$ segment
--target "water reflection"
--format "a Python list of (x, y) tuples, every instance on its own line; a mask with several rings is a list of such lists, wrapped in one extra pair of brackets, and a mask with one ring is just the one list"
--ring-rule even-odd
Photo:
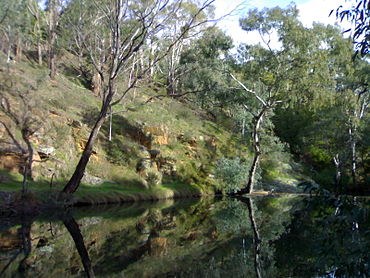
[(34, 220), (18, 219), (11, 225), (0, 225), (0, 265), (1, 277), (213, 277), (255, 277), (259, 278), (278, 277), (369, 277), (369, 203), (360, 199), (331, 197), (326, 199), (280, 198), (258, 198), (188, 200), (173, 203), (169, 202), (134, 204), (113, 207), (76, 209), (71, 211), (42, 216)]
[(79, 226), (73, 217), (70, 213), (67, 213), (62, 216), (62, 220), (64, 225), (70, 234), (73, 239), (74, 242), (77, 250), (81, 258), (81, 261), (83, 265), (85, 271), (88, 278), (93, 278), (95, 277), (94, 273), (88, 253), (84, 243), (83, 237), (80, 230)]

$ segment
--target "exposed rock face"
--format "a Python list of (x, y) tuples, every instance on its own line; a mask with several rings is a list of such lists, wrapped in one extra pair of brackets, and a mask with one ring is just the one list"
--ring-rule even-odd
[(5, 133), (6, 135), (6, 130), (4, 126), (1, 124), (0, 125), (0, 139), (4, 138), (6, 136)]
[(137, 122), (133, 125), (128, 123), (127, 122), (124, 128), (124, 131), (131, 139), (150, 150), (153, 145), (165, 145), (169, 144), (169, 132), (168, 127), (164, 125), (156, 126), (148, 126), (144, 123)]
[(151, 149), (152, 145), (153, 138), (151, 134), (146, 134), (144, 127), (145, 124), (138, 122), (134, 125), (132, 125), (128, 123), (124, 126), (124, 133), (128, 136), (133, 140), (148, 149)]
[(161, 126), (144, 126), (144, 130), (147, 136), (148, 136), (149, 134), (152, 139), (152, 144), (164, 145), (168, 145), (169, 143), (169, 132), (168, 127), (164, 125), (159, 125)]

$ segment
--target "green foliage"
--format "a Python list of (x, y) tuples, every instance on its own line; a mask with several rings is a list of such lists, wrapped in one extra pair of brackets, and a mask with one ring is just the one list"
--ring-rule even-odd
[(211, 107), (222, 99), (225, 100), (228, 93), (227, 79), (223, 73), (224, 65), (222, 58), (232, 46), (231, 38), (227, 36), (217, 28), (210, 28), (202, 37), (193, 43), (193, 47), (190, 48), (182, 54), (180, 61), (181, 68), (179, 74), (182, 76), (180, 80), (180, 88), (184, 93), (193, 92), (195, 95), (194, 100), (202, 107), (206, 109)]
[(248, 172), (248, 163), (245, 161), (243, 161), (238, 157), (231, 159), (223, 157), (217, 162), (215, 174), (216, 178), (217, 178), (224, 183), (226, 192), (229, 193), (237, 191), (241, 188), (243, 183), (246, 183)]

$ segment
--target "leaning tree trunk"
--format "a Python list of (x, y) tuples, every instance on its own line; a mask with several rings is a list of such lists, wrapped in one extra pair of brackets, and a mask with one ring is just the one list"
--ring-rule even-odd
[(254, 188), (255, 178), (256, 174), (259, 164), (261, 154), (260, 135), (259, 136), (260, 129), (263, 119), (264, 116), (268, 108), (264, 107), (260, 113), (254, 117), (254, 124), (252, 138), (254, 154), (254, 158), (248, 174), (248, 178), (246, 186), (242, 189), (232, 195), (237, 195), (250, 194), (253, 192)]
[(63, 223), (69, 232), (72, 237), (76, 247), (81, 259), (83, 265), (87, 276), (89, 278), (93, 278), (95, 277), (90, 259), (86, 248), (84, 242), (84, 240), (78, 225), (74, 218), (70, 215), (67, 215), (63, 217)]
[(62, 192), (67, 194), (71, 194), (75, 192), (79, 186), (82, 179), (84, 175), (86, 167), (92, 154), (94, 144), (98, 136), (100, 130), (107, 117), (109, 107), (111, 102), (113, 98), (114, 92), (113, 88), (109, 85), (109, 92), (107, 96), (103, 102), (99, 116), (91, 132), (88, 140), (82, 154), (79, 162), (71, 178), (64, 188)]

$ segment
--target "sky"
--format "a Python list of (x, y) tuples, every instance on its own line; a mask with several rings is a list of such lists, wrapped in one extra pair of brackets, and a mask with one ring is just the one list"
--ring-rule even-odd
[[(246, 42), (250, 43), (251, 41), (257, 43), (260, 41), (259, 35), (255, 32), (251, 32), (247, 33), (240, 28), (238, 19), (250, 9), (255, 8), (261, 9), (265, 7), (271, 8), (278, 6), (282, 8), (286, 7), (293, 1), (289, 0), (215, 0), (216, 12), (216, 16), (219, 17), (229, 13), (232, 10), (239, 5), (238, 11), (234, 12), (234, 15), (228, 17), (220, 21), (218, 26), (234, 39), (235, 44)], [(310, 27), (313, 22), (319, 22), (327, 24), (334, 24), (337, 22), (334, 14), (329, 17), (329, 14), (332, 9), (336, 9), (340, 5), (345, 4), (345, 0), (296, 0), (295, 3), (300, 12), (300, 20), (305, 26)]]

